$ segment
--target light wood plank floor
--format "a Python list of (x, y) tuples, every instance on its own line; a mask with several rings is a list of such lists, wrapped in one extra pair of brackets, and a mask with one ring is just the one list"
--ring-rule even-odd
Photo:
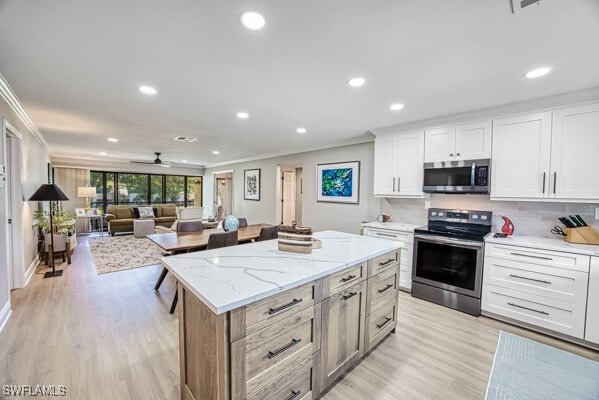
[[(36, 274), (27, 287), (13, 292), (13, 314), (0, 336), (0, 384), (63, 385), (67, 387), (67, 399), (120, 399), (127, 400), (148, 399), (179, 400), (178, 320), (167, 312), (176, 286), (171, 277), (166, 279), (158, 295), (152, 290), (161, 268), (153, 266), (97, 276), (85, 236), (81, 236), (71, 265), (61, 264), (66, 269), (62, 278), (45, 279)], [(324, 396), (323, 400), (468, 399), (483, 399), (500, 328), (511, 331), (598, 361), (599, 353), (483, 317), (476, 318), (401, 294), (398, 333), (388, 338)]]

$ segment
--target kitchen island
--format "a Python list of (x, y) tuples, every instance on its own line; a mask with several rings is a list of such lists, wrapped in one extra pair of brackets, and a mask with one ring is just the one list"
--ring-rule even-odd
[(187, 400), (267, 400), (271, 399), (304, 400), (315, 399), (341, 375), (396, 327), (398, 278), (401, 242), (324, 230), (314, 235), (322, 241), (322, 249), (314, 249), (312, 254), (279, 252), (276, 240), (248, 244), (164, 258), (162, 262), (179, 281), (179, 307), (181, 382), (181, 398)]

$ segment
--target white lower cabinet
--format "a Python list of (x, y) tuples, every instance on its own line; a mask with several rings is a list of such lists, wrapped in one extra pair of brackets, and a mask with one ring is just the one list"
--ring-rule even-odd
[(592, 343), (599, 345), (599, 257), (591, 257), (591, 262), (589, 274), (588, 302), (587, 309), (586, 327), (585, 334), (585, 340)]
[(589, 285), (589, 272), (590, 256), (520, 247), (500, 244), (487, 244), (485, 250), (482, 299), (482, 314), (508, 318), (512, 321), (521, 322), (530, 327), (536, 327), (581, 339), (585, 338), (585, 318), (587, 314), (587, 292)]
[(401, 247), (400, 256), (400, 264), (399, 287), (402, 290), (407, 291), (411, 291), (412, 277), (413, 246), (414, 238), (413, 232), (396, 230), (365, 227), (363, 231), (363, 235), (376, 237), (404, 242), (404, 246)]

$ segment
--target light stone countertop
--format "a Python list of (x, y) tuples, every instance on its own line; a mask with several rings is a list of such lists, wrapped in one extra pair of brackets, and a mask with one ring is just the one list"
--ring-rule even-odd
[(490, 234), (485, 240), (486, 243), (493, 243), (511, 245), (537, 249), (551, 250), (593, 256), (599, 256), (599, 245), (572, 244), (564, 241), (562, 237), (556, 235), (555, 238), (536, 237), (528, 236), (514, 236), (507, 238), (493, 238), (493, 234)]
[(296, 287), (391, 251), (400, 249), (404, 244), (399, 241), (394, 241), (333, 231), (316, 232), (314, 236), (322, 241), (322, 249), (313, 249), (311, 254), (292, 253), (279, 251), (277, 241), (273, 240), (161, 258), (162, 263), (176, 278), (182, 284), (215, 313), (220, 314), (271, 296), (279, 292)]
[(415, 229), (426, 225), (427, 224), (410, 224), (395, 222), (380, 222), (374, 221), (376, 222), (368, 222), (362, 223), (362, 227), (366, 227), (373, 228), (390, 230), (404, 232), (413, 232)]

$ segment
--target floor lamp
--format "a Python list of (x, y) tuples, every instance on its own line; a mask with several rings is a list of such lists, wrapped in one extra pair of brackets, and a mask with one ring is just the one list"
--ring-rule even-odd
[[(29, 201), (50, 201), (50, 227), (51, 247), (54, 252), (54, 250), (53, 214), (52, 201), (65, 201), (69, 200), (62, 190), (55, 184), (42, 184), (34, 194), (29, 199)], [(62, 276), (63, 270), (55, 271), (54, 254), (52, 254), (51, 261), (52, 271), (46, 272), (43, 278)]]

